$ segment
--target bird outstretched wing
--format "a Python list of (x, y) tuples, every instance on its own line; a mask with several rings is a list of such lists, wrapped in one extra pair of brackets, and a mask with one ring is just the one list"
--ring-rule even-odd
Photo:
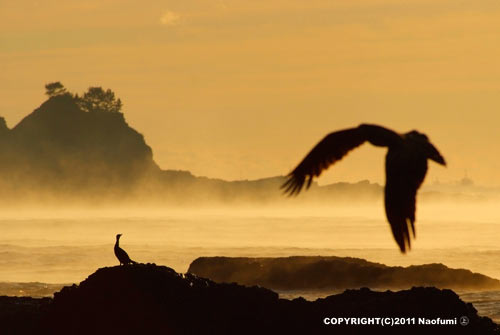
[(378, 146), (388, 146), (400, 139), (400, 135), (388, 129), (379, 126), (363, 124), (358, 127), (342, 130), (330, 133), (317, 144), (294, 170), (287, 176), (287, 180), (281, 187), (284, 191), (290, 195), (297, 195), (302, 189), (305, 183), (308, 190), (314, 177), (318, 177), (321, 173), (331, 165), (340, 160), (350, 151), (367, 141)]
[(394, 237), (402, 253), (404, 253), (411, 248), (411, 236), (416, 237), (415, 228), (416, 194), (425, 177), (427, 170), (427, 159), (423, 157), (411, 156), (412, 152), (405, 152), (389, 153), (386, 158), (385, 206), (386, 214), (388, 220)]

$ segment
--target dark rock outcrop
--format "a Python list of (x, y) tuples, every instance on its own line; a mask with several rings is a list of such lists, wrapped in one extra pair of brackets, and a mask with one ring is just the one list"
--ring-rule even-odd
[(266, 313), (278, 302), (278, 295), (270, 290), (256, 287), (248, 288), (234, 284), (217, 284), (211, 281), (191, 275), (182, 276), (168, 267), (140, 264), (136, 265), (100, 269), (78, 286), (67, 287), (55, 294), (50, 324), (55, 327), (50, 329), (56, 333), (63, 333), (68, 330), (81, 334), (95, 333), (96, 328), (102, 333), (148, 334), (154, 331), (163, 334), (231, 333), (230, 329), (235, 330), (238, 320), (244, 321), (251, 319), (266, 319)]
[[(169, 268), (152, 264), (138, 264), (134, 265), (99, 269), (79, 285), (64, 288), (54, 295), (52, 302), (47, 299), (15, 298), (0, 298), (0, 319), (3, 329), (9, 329), (14, 334), (257, 334), (404, 334), (498, 334), (498, 327), (489, 318), (479, 317), (473, 306), (465, 303), (452, 291), (433, 288), (418, 288), (397, 292), (375, 292), (368, 289), (352, 290), (312, 302), (300, 298), (292, 300), (279, 299), (277, 293), (261, 287), (246, 287), (235, 284), (221, 284), (189, 274), (181, 275)], [(357, 318), (358, 324), (371, 317), (378, 318), (393, 317), (404, 318), (415, 324), (411, 326), (353, 325), (326, 325), (324, 320), (333, 318)], [(449, 319), (456, 324), (448, 325), (417, 325), (422, 320), (438, 320)], [(470, 323), (466, 326), (460, 326), (459, 319), (465, 315)]]
[(0, 296), (0, 334), (7, 334), (11, 335), (18, 334), (46, 334), (40, 328), (42, 321), (46, 316), (52, 299), (48, 298), (15, 297)]
[(393, 267), (367, 261), (363, 259), (345, 257), (295, 256), (279, 258), (241, 258), (219, 257), (202, 257), (195, 260), (191, 263), (188, 272), (219, 282), (236, 282), (242, 285), (259, 285), (273, 289), (284, 290), (345, 289), (349, 288), (370, 287), (398, 289), (409, 288), (415, 286), (429, 286), (464, 290), (491, 290), (500, 288), (500, 281), (465, 269), (451, 269), (442, 264), (429, 264), (404, 267)]

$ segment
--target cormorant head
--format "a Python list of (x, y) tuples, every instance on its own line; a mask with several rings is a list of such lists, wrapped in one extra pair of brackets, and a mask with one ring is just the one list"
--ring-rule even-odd
[(117, 240), (119, 240), (119, 238), (123, 235), (121, 234), (117, 234), (116, 237)]
[(430, 141), (426, 135), (418, 132), (419, 131), (414, 130), (404, 135), (406, 138), (414, 142), (419, 144), (418, 147), (420, 147), (427, 158), (432, 160), (442, 165), (446, 166), (446, 163), (443, 157)]
[(415, 130), (413, 130), (406, 134), (406, 137), (418, 142), (424, 143), (429, 141), (428, 137), (426, 135)]

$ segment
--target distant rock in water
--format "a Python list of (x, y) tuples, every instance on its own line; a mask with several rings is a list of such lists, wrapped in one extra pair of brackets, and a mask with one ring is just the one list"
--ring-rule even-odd
[(122, 113), (116, 112), (85, 112), (80, 109), (72, 96), (68, 95), (53, 96), (9, 131), (0, 121), (0, 173), (4, 182), (14, 182), (16, 190), (25, 186), (33, 189), (44, 188), (63, 192), (67, 191), (84, 193), (90, 190), (105, 190), (110, 187), (128, 187), (138, 180), (153, 172), (158, 172), (159, 168), (153, 160), (151, 148), (145, 143), (143, 136), (127, 124)]
[(39, 298), (52, 296), (55, 291), (59, 291), (65, 284), (51, 284), (36, 282), (26, 282), (22, 283), (10, 282), (0, 282), (0, 291), (2, 295), (14, 296), (35, 297)]
[(278, 290), (303, 290), (356, 288), (363, 287), (400, 289), (415, 286), (430, 286), (463, 290), (491, 290), (500, 288), (500, 281), (465, 269), (451, 269), (442, 264), (430, 264), (405, 267), (392, 267), (377, 263), (369, 262), (362, 259), (344, 257), (297, 256), (280, 258), (240, 258), (218, 257), (202, 257), (195, 260), (191, 263), (188, 272), (220, 282), (235, 282), (242, 285), (259, 285)]

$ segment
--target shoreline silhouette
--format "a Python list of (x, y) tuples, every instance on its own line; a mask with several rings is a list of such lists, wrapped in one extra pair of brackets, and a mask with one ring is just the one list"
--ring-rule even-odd
[[(478, 316), (476, 309), (470, 304), (464, 303), (452, 290), (418, 287), (396, 292), (376, 292), (366, 288), (351, 290), (314, 301), (280, 299), (275, 292), (261, 287), (219, 283), (187, 273), (182, 275), (167, 267), (153, 264), (139, 264), (135, 266), (118, 266), (99, 269), (78, 285), (67, 286), (55, 294), (53, 299), (47, 298), (41, 299), (0, 297), (1, 318), (3, 330), (14, 331), (18, 334), (32, 334), (34, 329), (39, 333), (64, 334), (91, 334), (126, 333), (133, 334), (157, 332), (167, 332), (171, 334), (202, 333), (208, 331), (219, 334), (253, 334), (257, 331), (268, 333), (295, 333), (300, 332), (331, 333), (333, 329), (325, 326), (322, 320), (333, 317), (352, 317), (363, 310), (363, 317), (393, 318), (454, 319), (466, 316), (469, 321), (467, 328), (456, 323), (445, 330), (457, 334), (498, 334), (498, 326), (488, 317)], [(354, 331), (361, 334), (371, 334), (379, 330), (387, 334), (420, 334), (422, 330), (419, 326), (405, 326), (394, 328), (369, 325), (353, 329), (351, 325), (344, 325), (334, 328), (337, 334), (350, 334)], [(429, 334), (443, 334), (442, 325), (426, 325), (425, 331)]]

